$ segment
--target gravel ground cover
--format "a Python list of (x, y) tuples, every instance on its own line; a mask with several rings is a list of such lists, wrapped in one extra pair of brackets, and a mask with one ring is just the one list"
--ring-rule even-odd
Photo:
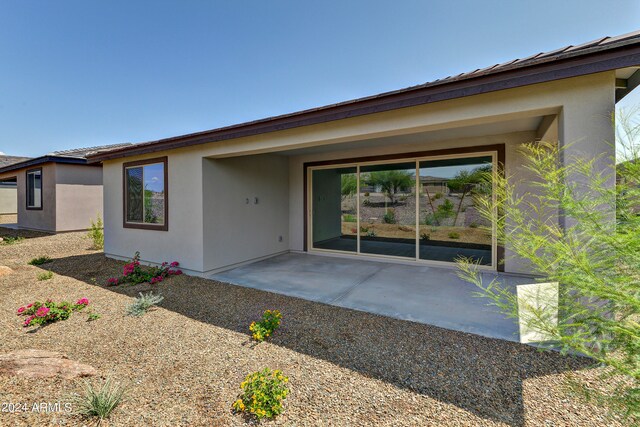
[[(0, 353), (31, 348), (64, 352), (72, 359), (94, 366), (102, 376), (127, 385), (127, 399), (102, 426), (243, 426), (253, 421), (230, 411), (245, 375), (265, 367), (282, 370), (290, 379), (291, 393), (285, 402), (285, 413), (263, 425), (312, 426), (584, 426), (621, 425), (619, 420), (608, 418), (603, 411), (583, 404), (564, 393), (565, 380), (568, 374), (594, 381), (598, 370), (588, 368), (588, 360), (539, 352), (530, 347), (320, 304), (189, 276), (176, 276), (156, 285), (104, 287), (107, 278), (120, 272), (124, 263), (104, 258), (102, 253), (90, 250), (91, 243), (81, 232), (51, 236), (0, 229), (0, 236), (20, 234), (27, 238), (15, 245), (0, 245), (0, 264), (14, 268), (14, 274), (0, 276)], [(15, 314), (16, 308), (33, 300), (50, 298), (72, 300), (86, 296), (101, 318), (89, 323), (82, 314), (32, 332), (25, 332)], [(0, 378), (0, 402), (68, 402), (71, 395), (82, 390), (82, 380)], [(90, 425), (88, 421), (66, 413), (0, 413), (0, 426), (66, 425)], [(250, 339), (248, 325), (269, 308), (281, 310), (284, 323), (269, 342), (255, 344)], [(159, 308), (139, 318), (125, 316), (125, 308), (139, 292), (153, 289), (165, 297)], [(37, 268), (26, 264), (31, 258), (48, 254), (54, 261)], [(35, 276), (44, 269), (55, 272), (51, 280), (38, 281)]]

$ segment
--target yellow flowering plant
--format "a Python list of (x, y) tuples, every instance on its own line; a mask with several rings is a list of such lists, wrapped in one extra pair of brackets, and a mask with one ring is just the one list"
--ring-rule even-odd
[(256, 322), (252, 322), (249, 328), (252, 333), (252, 335), (255, 340), (260, 342), (265, 340), (270, 337), (273, 333), (280, 325), (282, 316), (279, 310), (267, 310), (263, 313), (262, 320)]
[(268, 368), (265, 369), (249, 374), (241, 384), (242, 392), (232, 406), (235, 411), (251, 414), (259, 419), (266, 418), (272, 418), (283, 412), (283, 401), (289, 393), (289, 389), (285, 386), (289, 379), (279, 370), (272, 371)]

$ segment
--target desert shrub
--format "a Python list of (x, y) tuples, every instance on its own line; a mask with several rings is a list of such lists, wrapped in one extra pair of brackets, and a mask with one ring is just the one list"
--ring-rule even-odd
[(448, 235), (449, 238), (452, 239), (458, 239), (460, 238), (460, 234), (457, 232), (449, 232)]
[(20, 236), (15, 237), (11, 236), (6, 236), (8, 237), (3, 237), (3, 239), (1, 243), (4, 245), (9, 245), (21, 243), (25, 238)]
[(114, 277), (108, 279), (107, 282), (108, 287), (125, 283), (136, 284), (147, 282), (153, 284), (161, 282), (169, 276), (182, 274), (182, 270), (178, 269), (179, 263), (175, 261), (171, 263), (163, 262), (160, 267), (154, 266), (143, 268), (140, 264), (140, 256), (139, 252), (136, 252), (132, 260), (124, 266), (122, 276), (118, 278)]
[(92, 311), (90, 312), (89, 312), (87, 317), (87, 321), (93, 321), (98, 319), (102, 316), (101, 315)]
[(373, 229), (368, 230), (366, 234), (367, 237), (375, 237), (378, 235), (374, 232), (376, 231), (372, 228)]
[(125, 388), (113, 382), (109, 378), (99, 386), (95, 387), (88, 382), (85, 382), (84, 393), (75, 399), (75, 405), (77, 414), (88, 418), (97, 418), (101, 420), (109, 417), (113, 411), (123, 400), (125, 393)]
[(253, 338), (257, 341), (263, 341), (271, 336), (273, 332), (280, 326), (282, 316), (279, 310), (266, 310), (263, 315), (261, 320), (257, 322), (252, 322), (249, 328), (253, 335)]
[(426, 233), (422, 232), (424, 233), (421, 233), (420, 236), (421, 240), (425, 240), (426, 241), (430, 240), (430, 235)]
[(385, 213), (383, 217), (383, 222), (387, 224), (394, 224), (396, 223), (395, 210), (391, 208), (385, 212)]
[(365, 226), (360, 226), (360, 231), (363, 233), (365, 233), (369, 231), (369, 228)]
[(343, 217), (343, 221), (349, 223), (354, 223), (356, 222), (356, 218), (355, 215), (349, 214), (344, 214)]
[(371, 201), (367, 198), (364, 198), (362, 202), (363, 206), (369, 206), (371, 205)]
[(46, 272), (39, 273), (37, 276), (37, 280), (40, 281), (48, 280), (52, 278), (53, 278), (54, 274), (50, 271), (46, 271)]
[(33, 265), (36, 266), (51, 262), (53, 260), (48, 256), (39, 256), (41, 257), (34, 258), (28, 262), (29, 265)]
[(139, 293), (139, 297), (135, 298), (133, 303), (127, 306), (127, 314), (131, 316), (138, 317), (142, 316), (146, 313), (152, 308), (161, 302), (164, 298), (163, 296), (150, 292), (146, 294)]
[(49, 299), (44, 302), (36, 301), (27, 305), (18, 308), (16, 313), (20, 316), (28, 316), (23, 323), (24, 327), (47, 324), (68, 319), (74, 311), (80, 311), (90, 304), (88, 298), (80, 298), (75, 304), (65, 301), (56, 303)]
[(370, 195), (370, 193), (369, 192), (365, 192), (364, 195), (365, 197), (369, 197)]
[(280, 370), (271, 371), (268, 367), (263, 370), (249, 374), (241, 385), (242, 392), (233, 404), (233, 408), (238, 412), (245, 412), (253, 415), (259, 419), (266, 418), (272, 418), (283, 412), (283, 401), (289, 393), (289, 389), (285, 386), (288, 381), (288, 377), (284, 376)]
[(92, 240), (93, 244), (93, 248), (98, 250), (104, 248), (104, 239), (103, 226), (103, 222), (100, 216), (98, 216), (95, 222), (92, 219), (90, 229), (88, 233), (88, 237)]
[(439, 192), (437, 192), (433, 197), (434, 201), (435, 200), (441, 199), (444, 196), (443, 193)]

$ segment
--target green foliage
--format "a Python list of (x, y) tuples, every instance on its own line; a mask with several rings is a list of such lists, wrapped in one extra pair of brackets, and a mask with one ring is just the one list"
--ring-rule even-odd
[(88, 233), (88, 237), (92, 240), (94, 249), (99, 250), (104, 248), (103, 222), (100, 216), (98, 216), (95, 222), (91, 219), (91, 225), (90, 229)]
[(76, 398), (74, 404), (77, 414), (89, 418), (97, 418), (100, 420), (108, 418), (116, 407), (122, 402), (125, 394), (125, 388), (113, 382), (109, 377), (106, 381), (97, 387), (94, 387), (90, 382), (85, 382), (84, 393)]
[(289, 393), (289, 389), (285, 386), (288, 381), (288, 377), (284, 376), (280, 370), (271, 371), (268, 367), (263, 370), (253, 373), (247, 376), (241, 386), (242, 392), (233, 404), (233, 408), (238, 412), (245, 412), (253, 415), (259, 419), (268, 418), (272, 418), (283, 412), (283, 401)]
[(454, 214), (454, 205), (449, 199), (445, 199), (444, 202), (439, 205), (435, 208), (435, 212), (430, 214), (426, 215), (425, 220), (425, 225), (441, 225), (444, 220), (453, 216)]
[(449, 232), (448, 235), (449, 238), (452, 239), (458, 239), (460, 238), (460, 234), (457, 232)]
[[(596, 385), (579, 383), (574, 389), (592, 402), (608, 406), (611, 410), (637, 420), (640, 415), (640, 258), (640, 157), (637, 143), (640, 139), (640, 125), (625, 123), (623, 118), (625, 161), (618, 168), (618, 177), (612, 169), (599, 166), (613, 161), (600, 156), (586, 158), (574, 157), (556, 144), (543, 142), (525, 144), (522, 149), (526, 162), (525, 166), (531, 177), (526, 184), (532, 191), (524, 196), (518, 189), (522, 184), (500, 174), (495, 177), (495, 201), (486, 197), (479, 199), (477, 206), (482, 217), (496, 226), (498, 243), (508, 247), (519, 257), (528, 261), (532, 274), (538, 275), (541, 282), (559, 282), (557, 309), (560, 318), (550, 314), (549, 306), (527, 307), (532, 313), (519, 319), (529, 329), (547, 337), (564, 352), (575, 352), (586, 355), (602, 366), (603, 378), (608, 379)], [(475, 263), (463, 259), (459, 264), (461, 277), (477, 285), (482, 295), (490, 298), (504, 313), (513, 318), (519, 318), (518, 298), (497, 279), (484, 283)], [(558, 221), (558, 212), (565, 216)]]
[(82, 298), (74, 304), (64, 301), (57, 303), (49, 299), (44, 302), (36, 301), (27, 305), (18, 308), (16, 313), (20, 316), (26, 316), (22, 326), (27, 327), (37, 325), (43, 325), (68, 319), (74, 311), (79, 311), (85, 308), (89, 303), (88, 299)]
[(154, 201), (154, 192), (145, 188), (144, 193), (144, 207), (145, 207), (144, 211), (145, 215), (144, 222), (154, 224), (159, 222), (157, 217), (154, 213), (153, 209)]
[(33, 265), (36, 266), (51, 262), (53, 260), (48, 256), (39, 256), (41, 257), (34, 258), (30, 261), (28, 263), (29, 265)]
[(439, 192), (436, 192), (433, 197), (433, 200), (437, 200), (442, 198), (444, 196), (443, 193)]
[(153, 292), (146, 293), (148, 294), (139, 293), (139, 296), (134, 299), (133, 303), (127, 306), (126, 311), (128, 315), (136, 317), (140, 317), (146, 313), (152, 308), (164, 300), (164, 297), (158, 294), (153, 294)]
[(144, 268), (140, 265), (140, 253), (136, 252), (132, 260), (124, 266), (122, 277), (112, 277), (107, 280), (107, 286), (113, 286), (125, 283), (137, 284), (147, 282), (153, 284), (160, 283), (169, 276), (182, 274), (181, 270), (177, 268), (180, 264), (176, 261), (170, 263), (164, 262), (159, 266), (151, 266)]
[(395, 210), (391, 208), (389, 208), (385, 213), (383, 217), (383, 222), (387, 224), (394, 224), (396, 223)]
[(262, 319), (257, 322), (252, 322), (249, 328), (252, 333), (253, 338), (257, 341), (261, 342), (270, 337), (273, 333), (280, 325), (282, 316), (279, 310), (266, 310), (263, 314)]
[(357, 178), (356, 174), (350, 173), (346, 174), (341, 174), (341, 194), (343, 198), (351, 197), (356, 194), (357, 188)]
[(427, 233), (424, 232), (420, 234), (420, 239), (426, 241), (430, 240), (430, 235)]
[(53, 278), (54, 274), (50, 271), (46, 271), (46, 272), (39, 273), (37, 276), (37, 280), (40, 281), (48, 280)]
[(357, 222), (356, 219), (355, 215), (349, 214), (344, 214), (343, 217), (343, 222), (349, 223), (353, 223)]
[(97, 320), (102, 316), (99, 314), (92, 311), (88, 313), (87, 321), (93, 321)]
[(401, 170), (390, 170), (388, 171), (378, 171), (370, 172), (368, 176), (365, 179), (367, 185), (375, 186), (379, 186), (383, 192), (390, 200), (393, 205), (396, 202), (395, 197), (398, 192), (410, 190), (415, 184), (415, 177), (408, 172)]
[(1, 243), (4, 245), (11, 245), (21, 243), (25, 238), (21, 236), (15, 236), (17, 237), (11, 236), (5, 236), (7, 237), (3, 237), (3, 241)]

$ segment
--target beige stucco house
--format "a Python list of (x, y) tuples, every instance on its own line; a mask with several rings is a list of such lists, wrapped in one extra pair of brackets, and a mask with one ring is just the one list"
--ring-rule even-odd
[(88, 164), (86, 157), (88, 153), (115, 148), (120, 148), (130, 144), (116, 144), (118, 145), (87, 148), (55, 152), (39, 157), (24, 160), (0, 167), (0, 182), (13, 182), (13, 193), (5, 194), (6, 203), (16, 207), (18, 228), (55, 233), (88, 229), (92, 219), (102, 215), (103, 208), (102, 179), (102, 168), (100, 164)]
[[(10, 179), (0, 180), (0, 223), (5, 223), (14, 221), (17, 215), (17, 183), (15, 178), (8, 178)], [(27, 157), (11, 156), (6, 155), (0, 155), (0, 168), (2, 168), (28, 159)]]
[[(484, 231), (467, 191), (481, 197), (491, 197), (491, 189), (470, 181), (440, 195), (428, 194), (419, 183), (425, 176), (442, 178), (441, 186), (484, 169), (497, 172), (500, 163), (509, 177), (522, 182), (521, 190), (525, 195), (527, 174), (518, 150), (521, 143), (539, 140), (555, 141), (568, 146), (565, 161), (574, 156), (599, 157), (600, 168), (614, 170), (611, 115), (617, 102), (640, 82), (640, 32), (562, 48), (417, 86), (346, 102), (207, 131), (129, 146), (88, 156), (91, 163), (103, 163), (105, 253), (112, 258), (129, 258), (138, 250), (145, 262), (179, 260), (188, 274), (207, 275), (286, 252), (306, 252), (321, 255), (413, 264), (449, 266), (458, 254), (473, 257), (487, 270), (527, 273), (526, 265), (510, 255), (509, 248), (498, 247), (493, 231)], [(377, 194), (358, 190), (393, 178), (403, 183)]]

